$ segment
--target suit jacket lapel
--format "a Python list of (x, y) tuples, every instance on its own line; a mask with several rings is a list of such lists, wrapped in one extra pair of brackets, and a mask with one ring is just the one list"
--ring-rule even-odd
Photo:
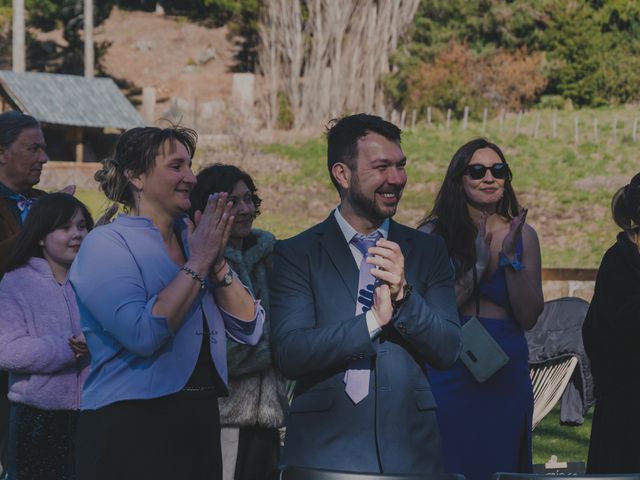
[[(329, 217), (320, 225), (318, 230), (319, 240), (330, 260), (338, 272), (341, 279), (351, 296), (355, 304), (357, 300), (357, 292), (359, 271), (355, 264), (353, 256), (341, 230), (332, 212)], [(326, 279), (330, 282), (334, 279)]]

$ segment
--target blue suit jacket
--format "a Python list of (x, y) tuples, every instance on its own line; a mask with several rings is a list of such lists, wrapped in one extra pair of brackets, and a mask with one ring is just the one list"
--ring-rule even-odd
[[(274, 254), (274, 276), (272, 280), (272, 338), (277, 364), (286, 376), (297, 381), (289, 416), (282, 463), (289, 465), (340, 469), (349, 471), (402, 473), (442, 471), (442, 456), (435, 412), (436, 406), (423, 365), (427, 361), (433, 366), (445, 368), (455, 363), (461, 349), (460, 330), (453, 286), (453, 271), (442, 238), (422, 233), (394, 222), (390, 222), (389, 239), (399, 244), (405, 257), (405, 273), (408, 283), (413, 286), (413, 295), (395, 312), (391, 321), (375, 340), (371, 341), (363, 313), (354, 316), (359, 272), (347, 243), (332, 213), (328, 219), (295, 237), (277, 243)], [(349, 362), (359, 358), (371, 358), (373, 367), (369, 395), (356, 406), (344, 392), (344, 374)]]

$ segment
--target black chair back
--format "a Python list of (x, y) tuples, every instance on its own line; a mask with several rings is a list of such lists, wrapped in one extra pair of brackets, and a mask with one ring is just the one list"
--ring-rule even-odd
[(465, 476), (458, 474), (396, 474), (374, 473), (357, 473), (331, 470), (294, 467), (288, 467), (284, 466), (279, 472), (278, 480), (412, 480), (465, 480)]

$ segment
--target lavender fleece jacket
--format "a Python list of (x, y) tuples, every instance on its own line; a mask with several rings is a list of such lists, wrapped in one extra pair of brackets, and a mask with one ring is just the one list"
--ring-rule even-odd
[(89, 370), (89, 358), (76, 360), (74, 353), (68, 344), (68, 337), (81, 334), (79, 314), (74, 292), (68, 280), (62, 286), (56, 281), (46, 260), (34, 257), (24, 266), (5, 274), (0, 284), (0, 368), (10, 372), (8, 398), (12, 401), (47, 410), (72, 410), (79, 409), (81, 390)]

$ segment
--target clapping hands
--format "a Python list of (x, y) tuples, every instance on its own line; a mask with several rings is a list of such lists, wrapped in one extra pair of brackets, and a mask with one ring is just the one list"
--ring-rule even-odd
[(482, 212), (478, 228), (478, 232), (475, 239), (476, 267), (480, 278), (489, 264), (491, 255), (490, 246), (492, 238), (492, 232), (486, 233), (486, 226), (489, 215), (485, 212)]
[(234, 219), (231, 213), (232, 203), (227, 201), (228, 194), (223, 192), (210, 195), (203, 212), (196, 211), (193, 222), (187, 219), (188, 238), (191, 256), (190, 260), (196, 268), (197, 273), (204, 273), (208, 272), (223, 260), (224, 251), (230, 234)]
[(509, 231), (502, 242), (502, 246), (501, 253), (509, 259), (512, 259), (516, 253), (516, 247), (522, 238), (522, 230), (526, 222), (526, 218), (528, 210), (524, 208), (521, 208), (517, 216), (511, 220)]

